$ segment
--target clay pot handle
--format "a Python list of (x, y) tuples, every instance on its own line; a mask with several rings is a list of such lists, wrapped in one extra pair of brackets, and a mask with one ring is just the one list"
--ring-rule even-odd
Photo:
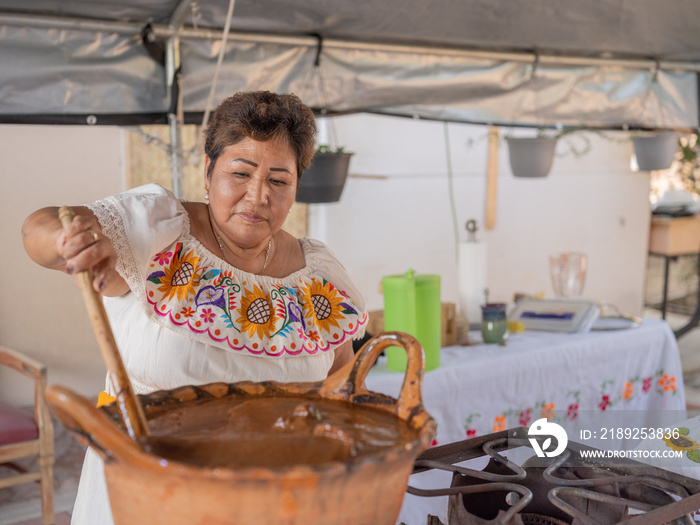
[[(102, 301), (101, 295), (94, 291), (92, 284), (93, 278), (92, 271), (86, 270), (78, 274), (78, 282), (93, 330), (97, 340), (113, 387), (117, 393), (117, 404), (128, 433), (133, 440), (148, 435), (148, 429), (146, 419), (142, 408), (134, 393), (115, 340)], [(64, 229), (69, 227), (75, 215), (70, 207), (64, 206), (59, 209), (58, 215)]]
[(347, 399), (353, 395), (362, 392), (367, 392), (364, 383), (368, 374), (379, 355), (388, 347), (395, 346), (404, 348), (407, 353), (407, 365), (405, 377), (399, 394), (399, 398), (394, 408), (394, 413), (405, 421), (416, 408), (422, 407), (422, 393), (421, 388), (424, 369), (424, 352), (420, 343), (412, 336), (403, 332), (384, 332), (370, 339), (356, 354), (353, 360), (324, 381), (321, 392), (324, 397), (339, 398)]
[(91, 401), (67, 388), (56, 385), (52, 385), (46, 388), (46, 398), (56, 416), (61, 422), (75, 437), (82, 445), (93, 447), (104, 460), (117, 451), (122, 456), (127, 453), (134, 455), (142, 456), (143, 452), (137, 443), (123, 433), (110, 419), (104, 411), (97, 409)]

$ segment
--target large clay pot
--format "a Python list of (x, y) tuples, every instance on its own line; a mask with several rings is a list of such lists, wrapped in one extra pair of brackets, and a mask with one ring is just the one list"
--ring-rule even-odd
[[(148, 421), (176, 407), (201, 406), (209, 400), (257, 400), (267, 397), (302, 396), (307, 400), (318, 399), (343, 404), (343, 409), (366, 408), (405, 422), (410, 438), (374, 453), (345, 460), (316, 464), (299, 464), (281, 468), (255, 467), (237, 469), (200, 467), (164, 458), (146, 451), (125, 433), (118, 410), (112, 405), (97, 409), (86, 399), (62, 387), (51, 386), (46, 394), (57, 417), (80, 441), (93, 447), (105, 461), (105, 473), (110, 500), (116, 525), (194, 525), (253, 524), (264, 523), (287, 524), (395, 524), (415, 459), (432, 441), (437, 426), (421, 404), (421, 384), (424, 366), (423, 350), (414, 338), (404, 333), (388, 332), (370, 340), (356, 355), (352, 362), (321, 383), (242, 382), (233, 384), (215, 383), (198, 387), (191, 386), (139, 396)], [(364, 381), (378, 355), (388, 346), (403, 346), (408, 354), (408, 366), (398, 400), (365, 390)]]

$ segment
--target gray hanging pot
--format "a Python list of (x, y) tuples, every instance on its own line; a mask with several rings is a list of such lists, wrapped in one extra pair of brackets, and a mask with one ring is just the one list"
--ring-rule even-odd
[(678, 136), (674, 133), (665, 132), (651, 135), (645, 135), (632, 137), (633, 146), (639, 170), (644, 171), (667, 169), (671, 166), (678, 148)]
[(313, 203), (338, 202), (344, 187), (348, 172), (350, 160), (352, 153), (341, 153), (317, 152), (314, 156), (312, 164), (302, 175), (299, 181), (296, 198), (296, 202)]
[(542, 137), (507, 137), (511, 170), (514, 176), (526, 178), (539, 178), (546, 177), (549, 173), (551, 169), (558, 138)]

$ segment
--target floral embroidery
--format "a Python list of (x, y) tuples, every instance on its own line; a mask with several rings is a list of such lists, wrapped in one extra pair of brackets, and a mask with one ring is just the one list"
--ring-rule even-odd
[(169, 263), (171, 258), (173, 254), (172, 252), (162, 252), (157, 254), (153, 260), (155, 262), (157, 262), (162, 266)]
[(568, 405), (567, 412), (567, 419), (571, 421), (575, 420), (578, 416), (578, 412), (580, 403), (580, 391), (569, 391), (567, 394), (567, 398), (573, 398), (573, 401)]
[(541, 413), (541, 417), (543, 417), (549, 419), (553, 419), (555, 416), (555, 403), (548, 403), (550, 404), (545, 404)]
[(667, 374), (663, 374), (663, 376), (658, 380), (658, 384), (664, 392), (671, 391), (675, 391), (676, 387), (675, 384), (676, 380), (674, 376), (670, 376)]
[(199, 291), (195, 299), (195, 305), (198, 307), (205, 305), (215, 305), (223, 309), (226, 305), (223, 288), (215, 288), (212, 286), (206, 286)]
[[(668, 447), (676, 451), (691, 452), (700, 449), (700, 445), (688, 436), (689, 432), (687, 428), (683, 428), (684, 432), (679, 429), (674, 429), (677, 431), (666, 435), (662, 438), (666, 445)], [(690, 459), (694, 461), (691, 456)]]
[(482, 417), (480, 413), (471, 413), (466, 419), (464, 425), (466, 436), (468, 438), (475, 437), (477, 434), (477, 429), (471, 428), (474, 419)]
[(184, 307), (180, 313), (180, 315), (186, 318), (192, 318), (195, 312), (191, 307)]
[[(485, 433), (516, 427), (528, 427), (534, 418), (543, 417), (560, 424), (576, 420), (581, 409), (581, 390), (568, 391), (564, 400), (539, 400), (532, 405), (524, 407), (510, 408), (494, 416), (493, 420), (487, 418), (481, 426), (473, 425), (474, 417), (482, 417), (481, 414), (470, 414), (464, 425), (466, 436), (471, 437)], [(639, 396), (656, 394), (661, 395), (676, 395), (676, 377), (668, 374), (662, 370), (658, 370), (651, 376), (643, 378), (637, 376), (621, 382), (610, 380), (602, 381), (600, 389), (600, 397), (596, 400), (598, 410), (606, 411), (621, 403), (626, 404)], [(696, 450), (690, 450), (687, 454), (688, 458), (700, 463), (700, 447)], [(556, 410), (556, 404), (567, 407), (565, 413), (558, 414)], [(584, 406), (585, 410), (593, 409), (596, 405)], [(655, 389), (651, 388), (656, 385)]]
[(348, 340), (362, 329), (367, 322), (367, 313), (359, 312), (346, 293), (322, 278), (301, 276), (296, 287), (288, 286), (265, 278), (249, 282), (230, 270), (223, 271), (210, 265), (200, 257), (196, 247), (177, 241), (170, 247), (155, 255), (146, 283), (146, 296), (155, 313), (164, 321), (188, 328), (203, 342), (222, 344), (232, 349), (259, 355), (264, 354), (272, 356), (310, 354), (327, 351)]
[(626, 400), (629, 400), (634, 392), (634, 390), (632, 382), (628, 381), (626, 381), (624, 389), (622, 393), (622, 397)]
[(178, 243), (175, 248), (175, 254), (172, 263), (164, 268), (163, 272), (156, 272), (150, 275), (148, 279), (149, 281), (160, 284), (157, 290), (162, 293), (165, 298), (171, 299), (176, 296), (180, 303), (185, 298), (194, 293), (194, 286), (199, 280), (201, 276), (197, 271), (197, 266), (200, 259), (195, 256), (192, 250), (183, 255), (182, 243)]
[(502, 431), (507, 429), (506, 417), (505, 413), (504, 415), (500, 415), (495, 417), (493, 427), (493, 431), (496, 432)]
[(209, 323), (213, 322), (214, 315), (212, 312), (211, 308), (207, 309), (206, 308), (201, 311), (204, 313), (200, 314), (200, 316), (204, 321), (205, 323)]
[[(676, 378), (665, 373), (660, 369), (653, 375), (643, 379), (638, 376), (633, 377), (624, 382), (624, 386), (618, 391), (615, 387), (615, 382), (610, 380), (604, 381), (601, 386), (601, 396), (598, 408), (603, 411), (616, 405), (621, 402), (628, 403), (634, 399), (641, 395), (649, 395), (653, 385), (656, 384), (656, 392), (660, 394), (669, 394), (676, 395)], [(634, 386), (641, 382), (641, 389)]]
[(301, 289), (300, 301), (303, 305), (306, 317), (310, 319), (312, 323), (318, 326), (326, 332), (330, 332), (331, 327), (339, 327), (338, 320), (343, 318), (344, 314), (357, 314), (356, 310), (346, 302), (347, 297), (342, 294), (331, 284), (324, 279), (321, 281), (315, 278), (312, 278), (310, 285), (304, 285)]
[(531, 410), (529, 407), (528, 409), (521, 411), (519, 418), (519, 424), (522, 426), (528, 426), (528, 425), (531, 420)]
[(271, 334), (274, 330), (276, 319), (275, 314), (275, 310), (269, 297), (263, 293), (261, 289), (255, 284), (252, 290), (245, 290), (245, 295), (242, 300), (240, 308), (237, 311), (239, 315), (237, 322), (241, 324), (241, 330), (247, 331), (249, 336), (257, 335), (257, 337), (262, 339), (264, 337), (269, 340)]
[(700, 463), (700, 445), (691, 438), (689, 437), (690, 431), (687, 427), (677, 427), (673, 433), (665, 435), (662, 439), (666, 444), (667, 447), (671, 448), (675, 451), (685, 452), (686, 458), (696, 463)]

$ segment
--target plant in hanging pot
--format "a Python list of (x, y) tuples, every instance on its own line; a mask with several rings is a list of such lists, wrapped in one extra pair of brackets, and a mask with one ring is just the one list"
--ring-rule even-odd
[(659, 133), (642, 133), (636, 134), (631, 137), (633, 144), (634, 152), (639, 170), (644, 171), (660, 170), (669, 168), (674, 160), (678, 147), (679, 139), (678, 135), (672, 132), (661, 132)]
[(537, 136), (533, 137), (517, 137), (511, 136), (506, 138), (508, 145), (509, 159), (512, 172), (515, 177), (534, 178), (542, 178), (547, 176), (551, 169), (559, 134), (552, 136), (547, 136), (539, 130)]
[(311, 203), (326, 203), (339, 201), (347, 178), (350, 160), (352, 153), (345, 153), (343, 146), (334, 149), (326, 145), (320, 145), (316, 151), (311, 166), (304, 172), (299, 180), (296, 198), (296, 202)]
[(570, 140), (566, 141), (564, 153), (560, 151), (561, 155), (573, 154), (577, 159), (591, 151), (591, 140), (586, 136), (586, 132), (598, 132), (587, 128), (555, 126), (555, 128), (538, 128), (536, 136), (508, 136), (504, 139), (508, 142), (510, 166), (514, 176), (526, 178), (545, 178), (551, 170), (556, 149), (560, 138), (566, 137), (571, 138), (575, 135), (578, 139), (577, 144)]

